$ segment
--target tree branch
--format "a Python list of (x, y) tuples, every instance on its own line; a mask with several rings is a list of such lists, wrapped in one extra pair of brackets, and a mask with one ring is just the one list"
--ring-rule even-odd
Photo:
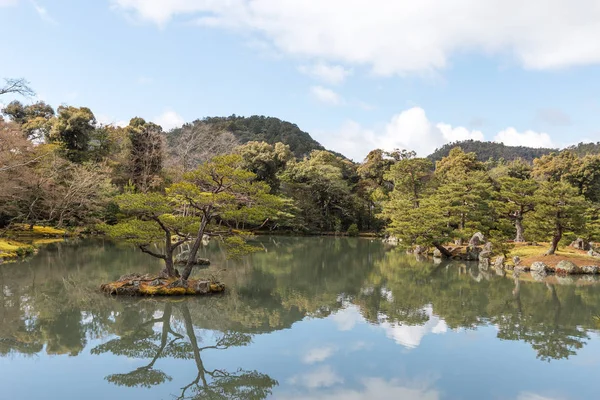
[(140, 245), (138, 246), (141, 251), (154, 257), (161, 259), (166, 260), (166, 256), (162, 254), (156, 253), (152, 251), (147, 248), (147, 245)]

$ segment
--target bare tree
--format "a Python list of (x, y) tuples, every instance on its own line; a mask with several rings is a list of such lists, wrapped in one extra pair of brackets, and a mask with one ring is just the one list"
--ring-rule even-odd
[(175, 130), (168, 134), (168, 147), (167, 166), (174, 170), (179, 170), (186, 172), (193, 170), (200, 164), (215, 156), (230, 153), (240, 144), (231, 132), (216, 129), (211, 125), (201, 121), (195, 121)]
[(0, 87), (0, 95), (9, 94), (18, 94), (27, 97), (34, 96), (35, 92), (31, 88), (28, 81), (22, 78), (12, 79), (14, 78), (4, 78), (5, 82), (4, 86)]

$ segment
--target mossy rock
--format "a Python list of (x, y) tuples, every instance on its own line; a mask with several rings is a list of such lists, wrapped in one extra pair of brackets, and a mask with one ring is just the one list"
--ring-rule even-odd
[(574, 263), (570, 261), (566, 260), (562, 260), (557, 264), (555, 268), (555, 272), (558, 274), (565, 275), (575, 274), (579, 273), (580, 270), (578, 266)]
[(191, 279), (186, 281), (176, 278), (162, 278), (158, 276), (133, 274), (121, 277), (119, 280), (101, 285), (100, 289), (105, 293), (112, 295), (139, 296), (171, 296), (204, 295), (222, 293), (225, 289), (225, 285), (221, 283), (204, 280), (197, 280)]

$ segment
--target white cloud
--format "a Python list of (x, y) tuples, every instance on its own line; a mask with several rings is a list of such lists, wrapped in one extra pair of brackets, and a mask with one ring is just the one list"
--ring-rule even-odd
[(482, 131), (470, 130), (464, 127), (455, 127), (442, 123), (435, 124), (429, 121), (424, 109), (418, 107), (414, 107), (393, 116), (383, 129), (376, 130), (364, 128), (355, 121), (346, 121), (337, 132), (333, 133), (318, 132), (315, 136), (326, 147), (337, 151), (357, 161), (362, 161), (369, 151), (378, 148), (386, 150), (401, 149), (415, 150), (419, 156), (426, 156), (445, 143), (467, 139), (484, 140)]
[(360, 313), (359, 308), (353, 305), (338, 311), (331, 318), (336, 324), (339, 331), (348, 331), (352, 330), (357, 323), (364, 322), (364, 319)]
[(162, 127), (164, 131), (168, 131), (174, 128), (182, 126), (185, 122), (182, 116), (171, 110), (168, 110), (160, 115), (155, 117), (152, 122), (154, 122)]
[(535, 393), (527, 392), (522, 392), (518, 394), (517, 399), (518, 400), (560, 400), (563, 398), (561, 397), (549, 397), (540, 395)]
[(347, 69), (340, 65), (331, 65), (321, 62), (309, 66), (305, 65), (299, 67), (299, 71), (305, 74), (321, 80), (327, 83), (332, 84), (339, 84), (343, 82), (353, 72), (349, 69)]
[(353, 389), (343, 388), (323, 393), (316, 393), (312, 392), (306, 395), (281, 395), (275, 396), (276, 399), (283, 400), (306, 400), (310, 399), (317, 400), (383, 400), (392, 399), (415, 400), (438, 400), (442, 397), (437, 390), (429, 388), (426, 384), (404, 384), (396, 380), (387, 381), (380, 378), (367, 378), (360, 381), (361, 389)]
[(302, 386), (311, 389), (330, 387), (345, 381), (329, 366), (323, 366), (304, 374), (296, 375), (289, 379), (289, 383)]
[(435, 126), (441, 131), (444, 138), (447, 142), (461, 141), (468, 140), (484, 140), (484, 136), (482, 132), (478, 130), (470, 130), (464, 127), (458, 127), (454, 128), (450, 125), (442, 123), (439, 123)]
[(36, 12), (42, 20), (55, 25), (59, 23), (48, 13), (48, 12), (46, 8), (40, 5), (36, 2), (35, 1), (31, 1), (32, 4)]
[(327, 359), (332, 356), (335, 351), (333, 347), (328, 346), (326, 347), (321, 347), (312, 349), (307, 352), (301, 360), (306, 364), (312, 364), (325, 361)]
[(600, 41), (595, 40), (600, 34), (600, 3), (596, 0), (553, 0), (529, 0), (525, 7), (520, 0), (450, 0), (441, 2), (434, 0), (413, 1), (409, 0), (327, 0), (187, 0), (111, 0), (112, 7), (138, 19), (149, 21), (164, 28), (175, 16), (194, 21), (200, 25), (231, 30), (264, 38), (283, 54), (349, 65), (366, 65), (376, 74), (387, 75), (434, 71), (447, 67), (452, 56), (458, 54), (509, 55), (526, 68), (539, 69), (556, 68), (600, 63)]
[(397, 343), (407, 348), (412, 349), (419, 346), (424, 336), (430, 333), (437, 334), (444, 334), (448, 329), (445, 321), (434, 315), (431, 307), (427, 307), (423, 310), (430, 319), (425, 324), (421, 325), (406, 325), (394, 323), (382, 322), (378, 325), (385, 330), (387, 336), (392, 339)]
[(502, 131), (501, 131), (494, 137), (494, 141), (501, 142), (509, 146), (524, 146), (538, 148), (542, 147), (551, 148), (555, 147), (555, 146), (550, 136), (546, 133), (540, 133), (530, 130), (520, 133), (514, 127), (510, 127)]
[(333, 105), (340, 105), (344, 103), (344, 100), (339, 94), (332, 90), (321, 86), (312, 86), (310, 89), (311, 94), (319, 101), (326, 104)]
[(100, 115), (96, 115), (96, 119), (100, 124), (105, 125), (111, 125), (120, 127), (124, 127), (128, 125), (130, 123), (127, 121), (121, 120), (117, 120), (116, 118), (101, 114)]

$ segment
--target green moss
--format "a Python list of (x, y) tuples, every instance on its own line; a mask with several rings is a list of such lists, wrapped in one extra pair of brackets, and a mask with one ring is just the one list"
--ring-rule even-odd
[(22, 224), (16, 224), (11, 227), (10, 234), (16, 236), (41, 236), (45, 237), (52, 236), (64, 236), (68, 233), (64, 230), (51, 227), (34, 225), (32, 230), (28, 225)]
[(35, 247), (33, 246), (10, 240), (4, 239), (0, 239), (0, 258), (9, 258), (24, 257), (33, 254), (35, 251)]
[(197, 295), (204, 295), (214, 293), (219, 293), (225, 291), (225, 287), (222, 283), (214, 282), (210, 283), (208, 293), (204, 293), (196, 292), (193, 288), (197, 286), (198, 280), (190, 280), (187, 287), (178, 286), (172, 287), (168, 287), (177, 279), (164, 280), (162, 285), (158, 286), (151, 285), (155, 278), (145, 278), (139, 281), (139, 285), (134, 285), (133, 281), (127, 280), (108, 283), (101, 286), (101, 290), (109, 294), (136, 296), (174, 296)]

